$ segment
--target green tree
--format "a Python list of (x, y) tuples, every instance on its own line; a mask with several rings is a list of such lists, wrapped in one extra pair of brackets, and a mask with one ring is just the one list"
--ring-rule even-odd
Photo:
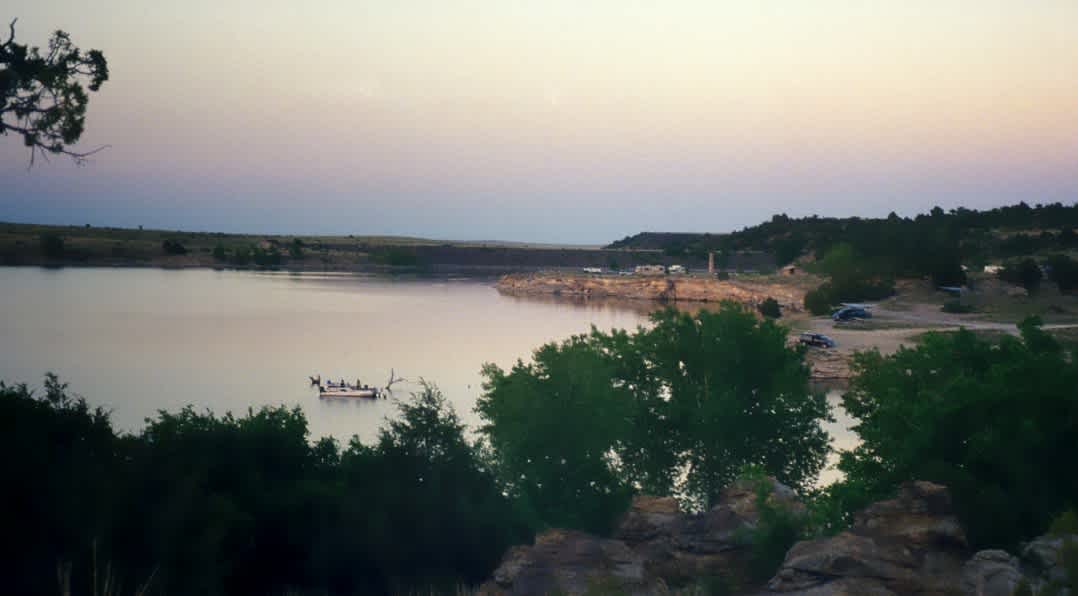
[(1078, 458), (1078, 445), (1073, 441), (1074, 421), (1078, 419), (1078, 364), (1031, 318), (1020, 325), (1021, 339), (1005, 336), (997, 346), (964, 330), (952, 335), (930, 334), (922, 344), (886, 357), (875, 351), (858, 354), (854, 363), (856, 375), (843, 401), (846, 410), (860, 421), (854, 428), (862, 442), (857, 448), (842, 455), (840, 465), (850, 483), (860, 486), (861, 501), (886, 495), (904, 480), (919, 479), (937, 481), (950, 487), (972, 542), (979, 547), (1012, 546), (1043, 531), (1055, 514), (1078, 502), (1078, 477), (1061, 469)]
[(626, 479), (619, 475), (613, 457), (614, 449), (629, 433), (632, 403), (623, 387), (616, 387), (612, 382), (614, 367), (589, 336), (576, 336), (560, 344), (549, 343), (535, 351), (532, 363), (519, 362), (507, 373), (491, 363), (483, 367), (484, 392), (475, 407), (486, 423), (479, 429), (489, 441), (499, 464), (507, 490), (533, 514), (537, 528), (544, 525), (585, 529), (605, 533), (627, 504), (631, 489)]
[(62, 237), (56, 234), (50, 233), (42, 235), (39, 240), (40, 250), (45, 257), (53, 259), (58, 259), (63, 257), (65, 253), (65, 243)]
[(304, 258), (304, 244), (301, 239), (295, 237), (289, 246), (289, 256), (293, 259), (300, 260)]
[(824, 283), (819, 287), (806, 293), (804, 300), (804, 307), (812, 314), (818, 316), (828, 314), (835, 303), (832, 298), (832, 286), (828, 283)]
[(1047, 264), (1050, 271), (1050, 277), (1057, 285), (1061, 292), (1068, 292), (1072, 291), (1078, 287), (1078, 261), (1065, 255), (1055, 255), (1049, 259)]
[(212, 252), (212, 255), (215, 260), (221, 262), (226, 261), (228, 257), (227, 252), (225, 248), (222, 243), (217, 243)]
[(67, 32), (55, 31), (45, 50), (17, 43), (15, 39), (15, 20), (9, 24), (9, 37), (0, 46), (0, 135), (15, 133), (21, 135), (24, 143), (31, 150), (31, 164), (37, 154), (66, 154), (80, 163), (99, 149), (87, 152), (74, 151), (68, 148), (79, 141), (85, 127), (85, 118), (89, 97), (87, 91), (96, 92), (109, 77), (107, 61), (99, 50), (82, 51), (73, 45)]
[(162, 243), (162, 249), (166, 255), (183, 255), (188, 252), (186, 247), (182, 243), (182, 242), (176, 239), (165, 239)]
[(828, 449), (828, 438), (819, 423), (830, 418), (824, 395), (813, 393), (808, 386), (808, 371), (801, 352), (786, 346), (786, 329), (767, 320), (761, 322), (739, 305), (726, 302), (718, 312), (699, 311), (695, 316), (668, 310), (653, 315), (654, 328), (642, 332), (643, 358), (660, 389), (660, 395), (666, 395), (680, 461), (685, 465), (685, 476), (678, 489), (703, 506), (709, 506), (745, 466), (756, 466), (790, 486), (802, 488), (810, 487), (823, 465)]
[(728, 302), (717, 312), (699, 311), (695, 316), (668, 310), (653, 314), (653, 328), (603, 333), (596, 330), (560, 344), (548, 344), (535, 352), (532, 364), (518, 363), (509, 374), (492, 365), (485, 368), (487, 383), (477, 409), (486, 423), (483, 428), (510, 484), (530, 502), (540, 522), (601, 530), (608, 525), (631, 489), (661, 494), (679, 494), (705, 508), (745, 465), (754, 465), (794, 487), (806, 488), (814, 481), (828, 451), (828, 440), (819, 423), (830, 416), (824, 396), (811, 393), (802, 352), (786, 347), (786, 330), (769, 321), (760, 322), (749, 310)]
[(764, 316), (772, 319), (776, 319), (782, 316), (780, 305), (773, 297), (769, 297), (758, 305), (758, 311)]
[(1015, 285), (1020, 285), (1030, 292), (1034, 292), (1039, 288), (1043, 275), (1039, 265), (1032, 259), (1024, 259), (1017, 262), (1008, 264), (999, 271), (998, 277), (1002, 280)]

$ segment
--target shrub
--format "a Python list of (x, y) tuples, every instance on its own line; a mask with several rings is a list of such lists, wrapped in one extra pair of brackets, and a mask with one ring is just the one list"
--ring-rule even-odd
[(165, 239), (162, 244), (162, 248), (166, 255), (183, 255), (188, 252), (186, 248), (179, 240), (171, 239)]
[(755, 484), (755, 502), (759, 516), (757, 524), (754, 528), (741, 532), (737, 538), (749, 547), (749, 561), (748, 570), (750, 578), (757, 582), (762, 582), (772, 577), (782, 564), (789, 549), (798, 541), (806, 538), (809, 532), (809, 518), (806, 514), (797, 512), (772, 501), (769, 497), (771, 493), (771, 481), (757, 471), (748, 473), (746, 480)]
[(300, 260), (304, 258), (304, 244), (301, 239), (295, 238), (289, 246), (289, 256), (293, 259)]
[(768, 297), (758, 305), (758, 311), (765, 317), (774, 319), (779, 318), (782, 316), (780, 305), (773, 297)]
[(998, 278), (1006, 282), (1024, 287), (1028, 291), (1033, 292), (1038, 288), (1043, 276), (1041, 269), (1033, 259), (1025, 259), (1019, 262), (1006, 264), (998, 273)]
[(1068, 292), (1078, 289), (1078, 261), (1064, 255), (1057, 255), (1050, 258), (1047, 264), (1050, 270), (1050, 277), (1057, 285), (1061, 292)]
[(721, 270), (715, 273), (717, 279), (721, 281), (725, 281), (730, 279), (730, 276), (728, 272), (724, 270)]
[(217, 261), (227, 261), (227, 253), (225, 247), (219, 242), (214, 248), (212, 254), (213, 258)]
[(818, 316), (828, 314), (831, 310), (832, 304), (830, 284), (826, 283), (817, 288), (805, 294), (804, 302), (805, 308), (814, 315)]

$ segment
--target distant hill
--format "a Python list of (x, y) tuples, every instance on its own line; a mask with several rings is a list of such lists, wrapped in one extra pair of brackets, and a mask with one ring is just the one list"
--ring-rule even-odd
[(895, 275), (929, 275), (943, 268), (955, 269), (961, 264), (974, 265), (1017, 257), (1078, 250), (1078, 238), (1073, 230), (1078, 224), (1078, 204), (1068, 206), (1058, 203), (1031, 206), (1023, 202), (1015, 205), (980, 211), (960, 208), (945, 212), (939, 208), (912, 218), (903, 218), (893, 213), (885, 218), (828, 218), (820, 217), (790, 218), (784, 214), (776, 215), (769, 221), (728, 234), (703, 234), (643, 232), (612, 243), (607, 248), (660, 250), (669, 255), (705, 255), (709, 250), (730, 254), (751, 251), (770, 253), (780, 265), (808, 255), (821, 257), (837, 243), (850, 244), (859, 258), (871, 261), (879, 271)]

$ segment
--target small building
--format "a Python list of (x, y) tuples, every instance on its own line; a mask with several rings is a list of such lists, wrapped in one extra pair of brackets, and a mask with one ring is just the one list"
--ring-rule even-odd
[(985, 265), (983, 271), (984, 273), (989, 274), (996, 275), (1002, 270), (1002, 266), (998, 265)]
[(781, 272), (783, 275), (792, 276), (797, 273), (797, 266), (790, 264), (792, 265), (786, 265), (781, 268)]
[(639, 265), (634, 268), (634, 273), (642, 275), (662, 275), (666, 273), (665, 267), (661, 265)]
[(685, 274), (687, 271), (685, 267), (681, 265), (676, 264), (668, 267), (667, 272), (670, 274)]
[(597, 267), (584, 267), (583, 270), (584, 273), (593, 274), (600, 274), (603, 272), (601, 268)]

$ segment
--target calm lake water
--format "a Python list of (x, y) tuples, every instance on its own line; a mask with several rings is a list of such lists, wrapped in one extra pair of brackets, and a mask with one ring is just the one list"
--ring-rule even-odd
[(411, 382), (393, 385), (398, 397), (415, 390), (420, 377), (437, 384), (470, 427), (478, 420), (472, 411), (481, 389), (480, 367), (487, 361), (507, 368), (545, 342), (588, 331), (592, 323), (602, 329), (633, 327), (646, 321), (644, 312), (610, 305), (584, 306), (565, 302), (528, 300), (500, 295), (489, 280), (395, 279), (335, 274), (299, 274), (201, 270), (0, 268), (0, 380), (40, 385), (44, 372), (53, 371), (93, 404), (107, 406), (120, 429), (137, 430), (160, 409), (175, 410), (187, 404), (221, 413), (272, 404), (300, 405), (308, 417), (312, 434), (372, 439), (385, 416), (395, 413), (391, 400), (320, 399), (308, 380), (308, 374), (384, 386), (392, 368)]
[[(200, 270), (0, 268), (0, 380), (39, 386), (46, 371), (56, 372), (91, 403), (111, 409), (116, 427), (135, 432), (160, 409), (174, 411), (188, 404), (222, 414), (267, 405), (299, 405), (305, 410), (313, 436), (333, 435), (343, 442), (354, 434), (370, 442), (386, 417), (396, 413), (391, 400), (320, 399), (308, 379), (308, 374), (384, 386), (391, 368), (410, 382), (393, 386), (398, 397), (415, 390), (421, 377), (438, 385), (465, 422), (474, 429), (478, 420), (472, 409), (481, 390), (480, 366), (489, 361), (507, 368), (545, 342), (588, 331), (592, 324), (602, 329), (635, 327), (646, 322), (647, 306), (636, 303), (576, 303), (567, 300), (514, 298), (497, 293), (490, 280), (398, 279), (340, 274), (303, 274)], [(829, 426), (838, 447), (849, 444), (848, 419)]]

